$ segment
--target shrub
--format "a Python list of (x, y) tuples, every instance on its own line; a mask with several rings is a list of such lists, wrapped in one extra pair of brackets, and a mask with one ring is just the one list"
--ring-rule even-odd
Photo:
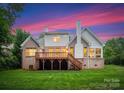
[(17, 56), (10, 56), (8, 57), (0, 57), (0, 70), (11, 69), (15, 69), (19, 67), (18, 61), (16, 57)]

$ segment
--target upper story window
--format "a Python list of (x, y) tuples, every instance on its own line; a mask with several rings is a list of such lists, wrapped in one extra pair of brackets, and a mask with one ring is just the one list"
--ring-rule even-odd
[(25, 49), (25, 56), (28, 57), (35, 56), (36, 49), (34, 48), (27, 48), (29, 49)]
[(58, 36), (54, 36), (56, 37), (53, 37), (53, 42), (60, 42), (61, 40), (62, 39)]

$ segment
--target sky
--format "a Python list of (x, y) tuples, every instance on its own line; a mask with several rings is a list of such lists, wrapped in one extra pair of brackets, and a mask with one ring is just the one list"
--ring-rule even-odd
[(21, 13), (19, 19), (18, 17), (13, 27), (15, 29), (22, 29), (30, 33), (34, 36), (38, 37), (40, 34), (40, 33), (44, 32), (46, 27), (47, 27), (49, 32), (55, 31), (60, 32), (67, 32), (71, 34), (75, 34), (76, 30), (76, 23), (79, 19), (80, 20), (82, 28), (88, 28), (94, 33), (104, 42), (110, 39), (120, 37), (124, 37), (124, 4), (93, 4), (75, 3), (71, 4), (71, 3), (66, 4), (68, 3), (44, 4), (46, 3), (42, 4), (34, 3), (36, 4), (25, 4), (23, 12)]

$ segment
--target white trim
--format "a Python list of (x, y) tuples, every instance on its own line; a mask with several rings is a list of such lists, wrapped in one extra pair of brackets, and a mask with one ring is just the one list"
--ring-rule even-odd
[(96, 58), (96, 48), (94, 48), (94, 58)]
[(88, 45), (87, 49), (88, 47), (88, 70), (90, 67), (90, 50), (89, 52), (90, 47)]
[(21, 45), (21, 47), (25, 45), (28, 40), (30, 40), (31, 36), (27, 36), (29, 37), (27, 38), (26, 39)]
[(34, 40), (32, 41), (35, 42), (35, 44), (39, 47), (40, 47), (38, 43), (30, 36), (29, 35), (27, 39), (26, 37), (26, 39), (21, 45), (22, 48), (30, 39)]
[(101, 58), (103, 58), (103, 48), (101, 48)]

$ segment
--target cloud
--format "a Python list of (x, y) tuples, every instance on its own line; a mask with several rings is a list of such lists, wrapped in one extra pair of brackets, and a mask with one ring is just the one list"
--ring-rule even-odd
[[(51, 19), (42, 21), (41, 22), (39, 18), (39, 21), (34, 23), (21, 25), (16, 27), (16, 28), (20, 28), (32, 33), (38, 33), (43, 32), (45, 27), (47, 26), (50, 32), (51, 31), (55, 31), (61, 29), (69, 30), (72, 29), (76, 29), (76, 21), (79, 20), (81, 21), (81, 25), (84, 27), (88, 27), (104, 25), (109, 25), (111, 24), (124, 22), (124, 13), (123, 9), (124, 7), (122, 6), (115, 7), (111, 4), (112, 5), (106, 5), (102, 4), (98, 6), (93, 6), (88, 9), (80, 11), (81, 12), (76, 12), (67, 16), (60, 17), (54, 18), (56, 19)], [(119, 37), (124, 35), (115, 34), (117, 35), (115, 35), (102, 32), (105, 33), (100, 35), (100, 38), (101, 36), (102, 40), (106, 40), (111, 38), (114, 37)], [(101, 31), (100, 33), (102, 33)]]
[(17, 27), (20, 28), (25, 29), (25, 30), (30, 32), (35, 31), (43, 31), (44, 27), (48, 26), (48, 27), (50, 31), (60, 29), (73, 29), (75, 28), (75, 24), (77, 20), (81, 20), (82, 24), (82, 26), (92, 26), (97, 25), (110, 24), (120, 22), (124, 22), (124, 13), (123, 9), (117, 8), (119, 9), (111, 10), (113, 11), (102, 12), (94, 10), (92, 10), (84, 12), (80, 12), (76, 14), (74, 14), (71, 16), (67, 16), (62, 18), (58, 18), (45, 21), (35, 23), (21, 26)]
[(107, 34), (109, 33), (100, 32), (96, 34), (98, 35), (96, 36), (99, 36), (101, 40), (106, 41), (113, 38), (124, 37), (124, 33), (111, 33)]

